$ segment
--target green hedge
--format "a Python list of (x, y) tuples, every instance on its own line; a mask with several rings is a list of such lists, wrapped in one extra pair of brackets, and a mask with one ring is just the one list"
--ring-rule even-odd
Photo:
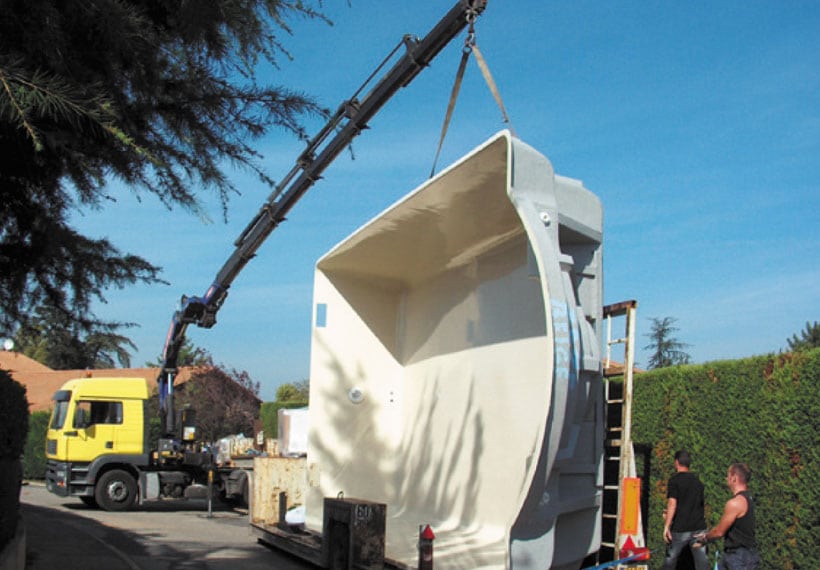
[(30, 413), (29, 422), (29, 431), (22, 458), (23, 464), (23, 476), (27, 479), (45, 479), (46, 464), (45, 447), (46, 434), (50, 417), (50, 412), (44, 411)]
[(748, 462), (753, 474), (749, 487), (756, 499), (757, 536), (764, 568), (789, 570), (814, 567), (820, 559), (820, 487), (816, 471), (820, 459), (820, 348), (808, 351), (661, 369), (635, 376), (633, 409), (633, 439), (635, 443), (651, 446), (647, 544), (655, 551), (651, 568), (659, 568), (663, 558), (662, 519), (667, 481), (673, 473), (674, 452), (679, 449), (688, 449), (693, 455), (693, 468), (705, 485), (707, 520), (710, 526), (717, 523), (729, 494), (725, 481), (727, 466), (734, 461)]
[(260, 409), (260, 418), (262, 423), (265, 439), (278, 437), (278, 409), (291, 409), (304, 407), (308, 405), (308, 401), (287, 401), (283, 402), (276, 401), (272, 402), (263, 402)]

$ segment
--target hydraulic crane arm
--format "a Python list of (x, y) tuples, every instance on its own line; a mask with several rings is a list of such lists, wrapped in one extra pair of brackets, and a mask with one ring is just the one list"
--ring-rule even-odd
[(166, 339), (162, 359), (162, 368), (158, 379), (161, 409), (165, 410), (167, 431), (171, 431), (173, 424), (173, 384), (179, 353), (184, 341), (186, 329), (191, 323), (208, 329), (216, 323), (216, 315), (226, 298), (230, 285), (274, 229), (283, 221), (290, 210), (336, 158), (343, 151), (396, 92), (411, 82), (459, 32), (472, 22), (486, 8), (487, 0), (460, 0), (422, 40), (406, 35), (402, 41), (406, 49), (403, 55), (362, 99), (358, 98), (381, 67), (359, 89), (351, 98), (343, 102), (321, 131), (309, 141), (305, 150), (297, 159), (296, 164), (277, 186), (255, 216), (234, 243), (235, 249), (219, 271), (213, 283), (202, 297), (182, 297), (180, 307), (174, 314)]

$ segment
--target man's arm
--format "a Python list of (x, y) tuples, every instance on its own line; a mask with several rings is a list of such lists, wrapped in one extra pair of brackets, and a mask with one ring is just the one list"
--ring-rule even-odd
[(676, 498), (670, 497), (667, 502), (667, 507), (665, 513), (665, 522), (663, 536), (664, 534), (664, 540), (668, 543), (672, 541), (671, 530), (671, 526), (676, 510), (677, 502)]
[(748, 507), (746, 500), (742, 495), (738, 495), (727, 501), (724, 511), (718, 524), (706, 533), (698, 537), (697, 542), (703, 544), (723, 537), (735, 521), (746, 514)]

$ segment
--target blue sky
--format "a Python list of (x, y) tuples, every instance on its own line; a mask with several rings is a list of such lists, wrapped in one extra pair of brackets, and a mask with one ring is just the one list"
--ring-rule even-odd
[[(638, 299), (638, 348), (645, 346), (650, 317), (673, 316), (695, 363), (778, 351), (809, 320), (820, 320), (820, 243), (817, 220), (820, 207), (820, 5), (815, 2), (547, 2), (543, 0), (491, 0), (477, 24), (477, 42), (490, 66), (518, 137), (548, 156), (559, 174), (579, 179), (602, 199), (605, 216), (605, 303)], [(189, 328), (189, 337), (227, 366), (247, 371), (262, 384), (262, 399), (273, 399), (278, 384), (308, 378), (313, 267), (317, 259), (345, 236), (428, 178), (464, 39), (460, 36), (407, 88), (398, 93), (354, 143), (355, 161), (343, 154), (292, 211), (289, 220), (277, 229), (235, 282), (212, 330)], [(97, 315), (141, 325), (126, 332), (139, 347), (131, 364), (138, 366), (159, 356), (174, 308), (181, 294), (202, 295), (232, 250), (232, 244), (270, 192), (249, 175), (235, 173), (242, 194), (232, 199), (226, 224), (217, 201), (203, 196), (210, 222), (182, 211), (169, 212), (150, 195), (138, 202), (130, 191), (113, 183), (111, 193), (118, 199), (103, 210), (75, 216), (74, 224), (83, 233), (110, 238), (122, 250), (141, 255), (162, 267), (169, 286), (139, 286), (109, 292)], [(293, 21), (293, 36), (283, 40), (294, 58), (261, 79), (302, 90), (332, 109), (353, 93), (406, 32), (424, 36), (455, 1), (350, 0), (324, 2), (333, 27), (316, 21)], [(473, 60), (469, 67), (439, 163), (439, 170), (505, 127), (498, 109)], [(304, 147), (292, 137), (275, 131), (256, 143), (273, 178), (284, 176)], [(639, 349), (639, 365), (649, 358)], [(308, 123), (315, 133), (322, 122)]]

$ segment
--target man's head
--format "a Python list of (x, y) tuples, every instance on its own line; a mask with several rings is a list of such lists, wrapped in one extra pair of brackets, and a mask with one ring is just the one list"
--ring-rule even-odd
[(746, 463), (735, 462), (737, 463), (732, 463), (728, 469), (727, 476), (727, 483), (730, 488), (745, 488), (747, 485), (751, 477), (751, 470)]
[(684, 450), (680, 450), (676, 452), (674, 457), (677, 469), (688, 470), (691, 465), (691, 457), (688, 451)]

